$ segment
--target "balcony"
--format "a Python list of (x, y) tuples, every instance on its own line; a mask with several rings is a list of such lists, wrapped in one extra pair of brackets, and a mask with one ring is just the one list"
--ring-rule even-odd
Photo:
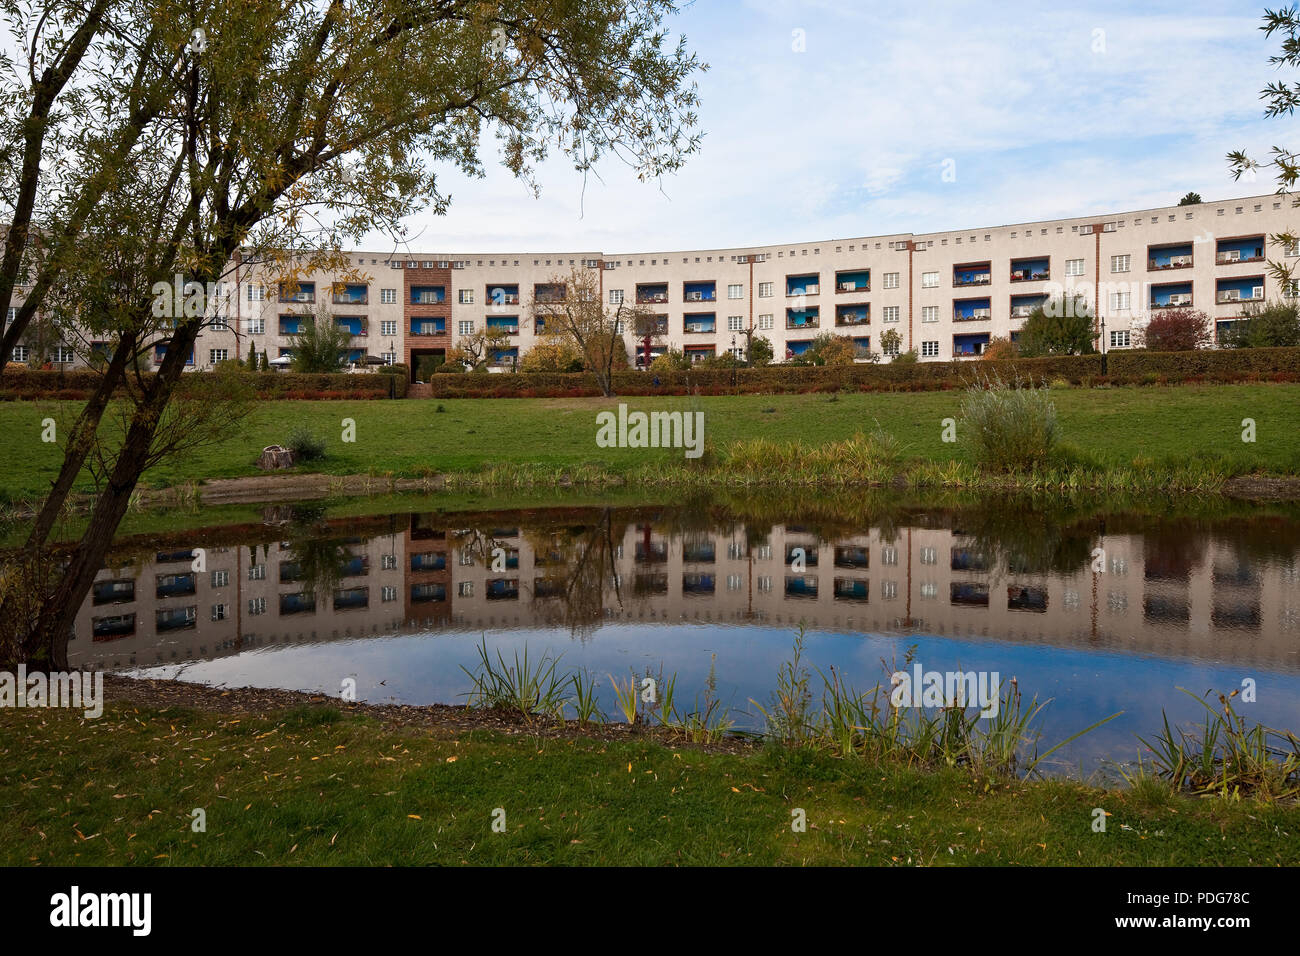
[(196, 594), (196, 582), (193, 574), (179, 574), (177, 575), (161, 575), (157, 577), (156, 582), (155, 596), (160, 599), (181, 596), (188, 596)]
[(714, 313), (707, 314), (688, 314), (684, 316), (684, 333), (689, 334), (708, 334), (716, 331), (716, 321)]
[(815, 599), (818, 595), (818, 581), (816, 576), (785, 576), (785, 594), (786, 598), (803, 599)]
[(509, 335), (518, 335), (520, 328), (518, 316), (498, 316), (487, 318), (487, 326), (489, 330), (503, 332)]
[(1228, 280), (1220, 280), (1216, 285), (1216, 304), (1225, 305), (1263, 301), (1265, 289), (1263, 276), (1256, 276), (1247, 278)]
[(280, 303), (314, 304), (316, 300), (314, 283), (308, 283), (292, 284), (282, 283), (279, 287), (278, 299)]
[(411, 335), (419, 337), (439, 336), (446, 334), (445, 320), (434, 320), (418, 321), (412, 321), (411, 330)]
[(342, 317), (335, 317), (335, 323), (337, 327), (347, 330), (351, 336), (356, 337), (366, 336), (368, 333), (368, 325), (364, 318)]
[(786, 291), (787, 297), (816, 295), (820, 294), (819, 273), (790, 276), (786, 277)]
[(711, 281), (706, 282), (686, 282), (683, 286), (683, 299), (687, 302), (716, 302), (716, 283)]
[(637, 284), (635, 298), (637, 304), (666, 304), (668, 300), (668, 287), (666, 283), (660, 284)]
[(410, 555), (410, 569), (414, 572), (444, 571), (447, 566), (445, 552), (424, 552)]
[(953, 287), (965, 287), (991, 284), (991, 262), (983, 262), (954, 266)]
[(989, 299), (971, 299), (954, 301), (954, 307), (953, 322), (987, 321), (991, 318), (991, 303)]
[(836, 293), (866, 292), (870, 290), (870, 275), (869, 270), (858, 270), (856, 271), (844, 271), (836, 273)]
[(518, 285), (491, 285), (486, 287), (486, 296), (488, 303), (494, 306), (517, 306), (520, 302), (519, 289)]
[(836, 326), (843, 327), (853, 327), (866, 325), (870, 323), (869, 305), (863, 304), (861, 305), (840, 306), (836, 307)]
[(446, 588), (444, 584), (432, 582), (413, 584), (410, 588), (410, 601), (417, 604), (424, 603), (444, 602), (446, 598)]
[(499, 578), (485, 581), (485, 595), (488, 601), (501, 600), (517, 600), (519, 595), (519, 584), (518, 579), (511, 579)]
[(787, 329), (815, 329), (820, 327), (818, 307), (803, 309), (787, 309), (786, 324)]
[(1262, 234), (1256, 236), (1219, 240), (1216, 245), (1216, 265), (1230, 265), (1263, 261), (1265, 257), (1265, 238)]
[(1193, 304), (1192, 286), (1190, 282), (1178, 285), (1152, 286), (1149, 308), (1154, 310), (1189, 307)]
[(439, 305), (445, 302), (445, 288), (440, 286), (413, 286), (411, 289), (410, 300), (411, 305)]
[(977, 357), (982, 355), (987, 347), (990, 340), (990, 333), (977, 333), (979, 334), (957, 335), (953, 336), (953, 358)]
[(1010, 282), (1016, 282), (1050, 280), (1050, 260), (1046, 258), (1030, 258), (1028, 259), (1013, 259), (1011, 263)]
[(368, 285), (344, 285), (336, 288), (333, 294), (333, 304), (340, 305), (368, 305)]
[(1034, 295), (1032, 296), (1013, 296), (1010, 301), (1010, 317), (1018, 319), (1028, 318), (1036, 308), (1040, 307), (1046, 303), (1048, 297), (1044, 295)]
[(860, 603), (867, 603), (869, 599), (869, 581), (846, 578), (834, 578), (833, 599), (839, 601), (848, 601)]
[(539, 304), (559, 304), (566, 301), (567, 294), (565, 286), (561, 284), (534, 284), (534, 301)]
[(1161, 271), (1173, 269), (1191, 268), (1194, 264), (1193, 249), (1191, 244), (1184, 243), (1180, 244), (1148, 247), (1148, 271)]

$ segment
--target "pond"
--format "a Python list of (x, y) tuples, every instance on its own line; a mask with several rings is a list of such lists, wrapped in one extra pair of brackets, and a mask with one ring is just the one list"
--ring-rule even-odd
[(1040, 722), (1044, 749), (1116, 711), (1123, 715), (1054, 754), (1052, 773), (1087, 776), (1138, 756), (1139, 740), (1160, 728), (1163, 710), (1184, 726), (1203, 717), (1202, 707), (1187, 695), (1249, 687), (1255, 700), (1238, 705), (1249, 721), (1296, 730), (1300, 715), (1300, 519), (1282, 507), (1172, 517), (1164, 504), (1118, 510), (1066, 509), (1029, 502), (925, 508), (898, 502), (861, 506), (696, 503), (334, 518), (320, 506), (268, 506), (259, 521), (158, 536), (120, 539), (81, 611), (68, 654), (73, 665), (219, 685), (285, 688), (340, 695), (347, 686), (369, 703), (461, 703), (482, 642), (509, 661), (516, 650), (561, 655), (560, 670), (585, 670), (599, 681), (600, 707), (612, 718), (617, 709), (610, 678), (676, 675), (676, 699), (691, 704), (714, 674), (718, 696), (739, 729), (762, 730), (762, 713), (802, 625), (814, 699), (831, 668), (858, 689), (889, 685), (892, 671), (982, 672), (1050, 703)]

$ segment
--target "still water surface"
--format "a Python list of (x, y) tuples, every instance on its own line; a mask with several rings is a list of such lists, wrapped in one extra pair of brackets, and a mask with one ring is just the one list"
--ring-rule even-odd
[(1115, 514), (1060, 517), (1018, 508), (929, 511), (898, 508), (865, 520), (731, 512), (721, 507), (655, 506), (445, 515), (416, 513), (332, 520), (316, 509), (270, 507), (263, 522), (120, 542), (82, 610), (69, 654), (74, 665), (230, 686), (275, 687), (338, 694), (350, 678), (360, 700), (417, 704), (463, 702), (480, 641), (511, 659), (515, 650), (562, 655), (562, 669), (586, 669), (599, 679), (605, 713), (617, 710), (607, 675), (677, 674), (677, 701), (692, 702), (714, 670), (720, 698), (740, 728), (760, 730), (763, 720), (752, 700), (767, 703), (800, 623), (808, 632), (805, 662), (866, 689), (882, 680), (909, 655), (927, 670), (993, 671), (1051, 703), (1041, 724), (1045, 748), (1115, 711), (1124, 715), (1061, 751), (1055, 773), (1090, 773), (1137, 756), (1137, 739), (1160, 726), (1162, 709), (1186, 725), (1200, 718), (1200, 705), (1177, 690), (1229, 690), (1254, 680), (1258, 702), (1241, 708), (1248, 718), (1276, 727), (1300, 727), (1300, 522), (1289, 516), (1240, 514), (1218, 519)]

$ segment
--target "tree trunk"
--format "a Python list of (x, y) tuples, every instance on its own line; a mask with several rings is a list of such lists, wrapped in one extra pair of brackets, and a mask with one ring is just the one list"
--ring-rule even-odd
[(134, 354), (136, 338), (134, 333), (127, 333), (120, 341), (95, 393), (79, 415), (67, 444), (60, 473), (45, 499), (26, 544), (27, 549), (38, 549), (44, 546), (83, 467), (93, 445), (97, 430), (113, 393), (124, 376), (128, 356)]
[(33, 633), (27, 643), (29, 658), (44, 654), (50, 669), (68, 670), (67, 644), (78, 613), (129, 506), (131, 496), (149, 460), (153, 441), (174, 387), (184, 368), (184, 363), (197, 336), (198, 323), (188, 323), (178, 329), (170, 342), (163, 364), (133, 413), (131, 424), (105, 487), (99, 492), (87, 529), (70, 558), (56, 587), (43, 604)]

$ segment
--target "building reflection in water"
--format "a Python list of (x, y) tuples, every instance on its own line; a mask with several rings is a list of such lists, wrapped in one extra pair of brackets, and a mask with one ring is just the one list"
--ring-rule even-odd
[(628, 508), (463, 516), (402, 515), (334, 521), (285, 509), (268, 509), (267, 523), (210, 530), (148, 543), (123, 543), (100, 574), (80, 613), (69, 653), (74, 666), (116, 669), (212, 659), (258, 648), (430, 631), (565, 627), (585, 641), (607, 623), (655, 624), (681, 621), (854, 632), (922, 634), (1300, 667), (1300, 530), (1294, 522), (1253, 527), (1249, 520), (1212, 528), (1156, 521), (1091, 521), (1067, 528), (983, 519), (977, 514), (913, 514), (861, 530), (810, 524), (710, 520), (683, 509)]

